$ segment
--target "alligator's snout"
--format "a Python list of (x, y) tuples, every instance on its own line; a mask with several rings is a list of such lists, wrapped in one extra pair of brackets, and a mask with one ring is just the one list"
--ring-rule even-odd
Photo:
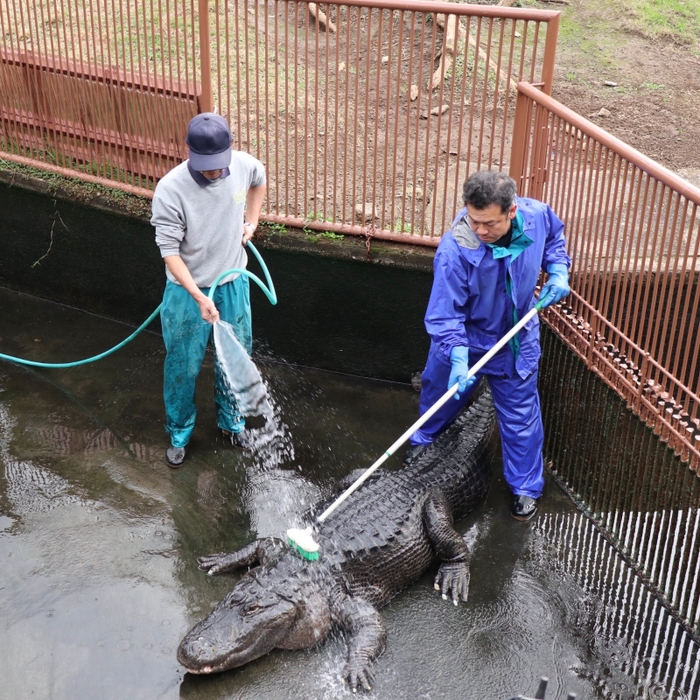
[(293, 603), (267, 591), (261, 596), (260, 591), (238, 590), (237, 586), (214, 610), (206, 619), (196, 625), (183, 639), (178, 649), (177, 658), (188, 672), (198, 674), (216, 673), (241, 666), (271, 651), (286, 636), (296, 617), (296, 609)]

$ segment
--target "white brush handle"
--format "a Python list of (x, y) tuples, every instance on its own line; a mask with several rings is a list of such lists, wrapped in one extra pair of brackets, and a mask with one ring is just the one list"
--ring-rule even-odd
[[(458, 383), (456, 383), (427, 411), (395, 441), (377, 461), (373, 464), (324, 511), (318, 518), (318, 522), (322, 522), (341, 504), (371, 476), (378, 467), (382, 464), (418, 429), (426, 422), (457, 392)], [(471, 378), (502, 348), (538, 313), (540, 307), (536, 305), (478, 361), (469, 369), (467, 377)]]

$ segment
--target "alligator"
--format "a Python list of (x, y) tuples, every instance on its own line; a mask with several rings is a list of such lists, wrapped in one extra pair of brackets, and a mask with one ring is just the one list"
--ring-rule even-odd
[[(384, 648), (386, 632), (378, 609), (427, 570), (436, 559), (440, 561), (434, 587), (456, 605), (468, 596), (470, 548), (452, 523), (464, 517), (484, 497), (489, 486), (492, 440), (495, 433), (494, 409), (488, 389), (483, 389), (475, 400), (439, 438), (398, 471), (378, 471), (322, 524), (315, 523), (314, 538), (320, 545), (320, 559), (309, 562), (278, 538), (260, 538), (237, 552), (215, 554), (198, 558), (199, 568), (215, 575), (251, 566), (227, 596), (185, 636), (178, 649), (177, 659), (192, 674), (210, 674), (239, 667), (275, 649), (299, 649), (313, 647), (336, 627), (346, 634), (348, 651), (342, 679), (353, 690), (370, 690), (374, 680), (373, 662)], [(317, 505), (307, 516), (310, 523), (324, 505)]]

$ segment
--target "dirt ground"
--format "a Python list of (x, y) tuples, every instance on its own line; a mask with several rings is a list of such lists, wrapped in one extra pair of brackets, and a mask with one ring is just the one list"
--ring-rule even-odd
[[(560, 6), (549, 3), (538, 3), (541, 8), (560, 8), (565, 15), (559, 40), (553, 97), (643, 153), (700, 187), (700, 56), (690, 47), (677, 45), (670, 41), (652, 41), (625, 30), (604, 12), (604, 4), (598, 0), (571, 0), (571, 5)], [(617, 85), (606, 86), (606, 81)]]

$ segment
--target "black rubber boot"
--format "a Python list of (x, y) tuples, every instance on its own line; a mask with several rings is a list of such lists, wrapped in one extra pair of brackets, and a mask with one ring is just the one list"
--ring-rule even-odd
[(537, 513), (538, 505), (538, 500), (525, 495), (517, 495), (513, 497), (511, 509), (511, 514), (516, 520), (523, 521), (528, 521)]

